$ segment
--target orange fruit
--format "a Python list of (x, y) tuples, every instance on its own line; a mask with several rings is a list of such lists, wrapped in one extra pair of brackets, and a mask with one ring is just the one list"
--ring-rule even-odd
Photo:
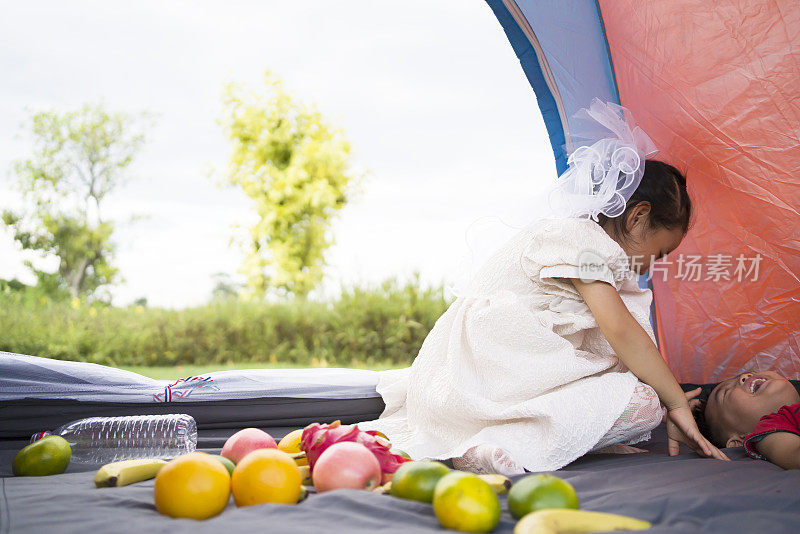
[(461, 471), (455, 471), (442, 477), (436, 485), (433, 497), (433, 506), (435, 514), (441, 525), (446, 528), (466, 532), (484, 533), (492, 531), (499, 523), (501, 512), (498, 498), (491, 486), (475, 474)]
[(278, 449), (290, 454), (302, 452), (300, 446), (300, 442), (302, 437), (303, 429), (298, 429), (291, 432), (281, 439), (278, 445)]
[(175, 458), (162, 467), (156, 476), (154, 487), (154, 495), (156, 508), (160, 513), (176, 518), (206, 519), (219, 514), (227, 505), (230, 495), (230, 477), (225, 467), (210, 455), (200, 452), (193, 452)]
[(452, 471), (446, 466), (438, 461), (414, 461), (404, 463), (398, 468), (393, 477), (390, 491), (391, 495), (401, 498), (415, 500), (428, 503), (432, 502), (435, 486), (441, 478)]
[(238, 506), (247, 506), (266, 503), (293, 504), (297, 502), (301, 492), (302, 477), (300, 471), (292, 458), (286, 453), (277, 449), (260, 449), (250, 453), (241, 460), (234, 470), (231, 480), (231, 485), (235, 501)]
[(518, 519), (533, 511), (556, 508), (579, 509), (579, 499), (573, 487), (567, 482), (560, 478), (550, 475), (529, 475), (516, 482), (511, 488), (508, 495), (508, 506), (512, 516)]

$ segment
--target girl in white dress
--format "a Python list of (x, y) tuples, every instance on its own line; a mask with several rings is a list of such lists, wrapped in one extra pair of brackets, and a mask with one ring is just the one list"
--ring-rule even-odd
[(410, 368), (383, 372), (377, 389), (387, 405), (380, 419), (358, 425), (385, 433), (394, 445), (414, 458), (453, 459), (455, 468), (508, 474), (559, 469), (587, 452), (615, 445), (627, 445), (649, 439), (651, 429), (667, 418), (671, 454), (676, 454), (679, 440), (703, 456), (726, 458), (700, 434), (689, 409), (687, 398), (657, 350), (649, 318), (652, 291), (638, 287), (636, 275), (646, 273), (653, 261), (676, 249), (688, 229), (691, 209), (685, 178), (672, 166), (645, 158), (655, 151), (648, 137), (632, 124), (626, 109), (595, 100), (585, 113), (615, 134), (572, 152), (554, 201), (568, 217), (540, 220), (513, 237), (476, 274), (466, 294), (460, 296), (436, 322)]

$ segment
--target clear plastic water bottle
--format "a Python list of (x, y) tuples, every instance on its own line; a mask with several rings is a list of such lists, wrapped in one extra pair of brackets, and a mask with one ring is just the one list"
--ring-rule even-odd
[(31, 443), (48, 435), (57, 435), (63, 437), (72, 447), (72, 461), (90, 464), (103, 464), (115, 461), (142, 458), (154, 458), (169, 459), (195, 450), (197, 442), (197, 427), (194, 418), (186, 414), (168, 414), (116, 417), (95, 417), (77, 420), (61, 426), (50, 432), (41, 432), (32, 436)]

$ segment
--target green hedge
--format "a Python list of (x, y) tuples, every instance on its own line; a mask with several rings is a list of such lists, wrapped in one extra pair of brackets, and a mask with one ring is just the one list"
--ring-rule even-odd
[(416, 281), (404, 285), (389, 280), (379, 287), (347, 289), (333, 302), (295, 300), (272, 303), (223, 300), (188, 309), (172, 310), (135, 306), (121, 308), (97, 304), (89, 305), (78, 301), (60, 302), (22, 291), (0, 290), (0, 350), (67, 360), (83, 361), (115, 366), (254, 363), (285, 363), (315, 366), (346, 366), (403, 365), (412, 362), (430, 328), (447, 307), (441, 288), (421, 289)]

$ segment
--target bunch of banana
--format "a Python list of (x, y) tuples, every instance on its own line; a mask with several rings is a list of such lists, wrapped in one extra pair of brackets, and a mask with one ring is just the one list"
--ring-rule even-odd
[(313, 486), (313, 483), (311, 475), (309, 466), (305, 465), (306, 466), (298, 466), (302, 479), (302, 485)]
[(295, 453), (289, 453), (289, 455), (295, 462), (298, 467), (308, 466), (307, 456), (305, 452), (299, 452)]
[(569, 509), (546, 509), (527, 514), (517, 523), (514, 529), (514, 534), (545, 534), (607, 532), (623, 530), (646, 530), (652, 526), (649, 522), (620, 515), (599, 512)]
[(392, 481), (390, 481), (385, 484), (377, 487), (370, 491), (374, 492), (372, 493), (383, 494), (389, 494), (392, 485)]
[(310, 472), (310, 468), (308, 465), (306, 454), (305, 452), (299, 452), (297, 453), (290, 453), (290, 455), (297, 465), (301, 475), (302, 481), (301, 492), (297, 502), (301, 502), (307, 498), (309, 493), (309, 487), (313, 487), (313, 483)]
[(162, 466), (166, 464), (165, 460), (157, 459), (138, 459), (113, 462), (102, 466), (97, 472), (94, 478), (94, 481), (97, 487), (115, 487), (124, 486), (133, 483), (154, 478)]
[(298, 498), (298, 503), (303, 501), (308, 497), (309, 491), (309, 490), (307, 486), (303, 485), (301, 488), (300, 494)]
[(509, 478), (499, 474), (483, 474), (477, 476), (489, 484), (493, 490), (498, 495), (503, 495), (508, 493), (513, 484), (513, 483)]

